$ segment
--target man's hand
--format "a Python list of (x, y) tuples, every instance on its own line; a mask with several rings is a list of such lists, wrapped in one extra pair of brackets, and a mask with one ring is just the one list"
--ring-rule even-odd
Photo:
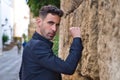
[(77, 37), (81, 37), (80, 28), (78, 27), (71, 27), (69, 30), (73, 38)]

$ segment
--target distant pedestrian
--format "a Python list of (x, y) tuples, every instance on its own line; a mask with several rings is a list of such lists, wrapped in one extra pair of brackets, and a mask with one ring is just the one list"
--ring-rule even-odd
[(24, 48), (27, 43), (27, 41), (24, 41), (22, 45), (23, 47)]
[(17, 42), (17, 44), (18, 54), (20, 54), (21, 53), (21, 49), (22, 45), (19, 39)]
[(27, 42), (27, 37), (25, 33), (22, 35), (24, 41), (23, 42), (22, 44), (23, 48), (26, 46)]

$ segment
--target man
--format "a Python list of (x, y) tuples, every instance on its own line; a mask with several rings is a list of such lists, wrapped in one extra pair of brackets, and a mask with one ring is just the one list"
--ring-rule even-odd
[(19, 40), (17, 40), (17, 44), (18, 54), (22, 53), (21, 52), (22, 44), (21, 46), (21, 41)]
[(27, 44), (24, 49), (23, 54), (22, 60), (22, 64), (20, 72), (20, 76), (21, 80), (62, 80), (61, 77), (61, 73), (66, 74), (73, 74), (76, 68), (80, 58), (81, 58), (81, 53), (83, 48), (82, 45), (80, 33), (80, 28), (78, 27), (72, 27), (70, 28), (70, 32), (73, 38), (73, 41), (70, 48), (70, 52), (68, 56), (65, 61), (60, 59), (59, 57), (55, 56), (52, 50), (52, 46), (53, 44), (51, 41), (54, 37), (58, 28), (59, 28), (60, 20), (63, 14), (62, 10), (61, 10), (54, 6), (50, 5), (49, 5), (41, 8), (39, 15), (40, 15), (38, 19), (37, 17), (37, 27), (35, 33), (34, 33), (32, 38)]

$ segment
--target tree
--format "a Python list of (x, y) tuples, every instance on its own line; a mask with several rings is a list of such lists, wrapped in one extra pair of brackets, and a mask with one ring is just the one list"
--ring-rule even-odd
[(3, 34), (2, 39), (3, 46), (5, 43), (5, 41), (6, 43), (9, 39), (8, 35)]
[(31, 11), (32, 12), (34, 17), (37, 17), (39, 14), (39, 10), (42, 6), (47, 5), (49, 4), (54, 5), (58, 7), (60, 7), (60, 0), (29, 0), (28, 3), (29, 6)]

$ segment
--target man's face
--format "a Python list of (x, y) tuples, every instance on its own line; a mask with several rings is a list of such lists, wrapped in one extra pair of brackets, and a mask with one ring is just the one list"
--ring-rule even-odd
[(40, 25), (39, 23), (40, 32), (39, 33), (44, 37), (49, 40), (52, 40), (54, 37), (56, 33), (60, 23), (60, 17), (57, 15), (53, 15), (49, 13), (44, 19), (40, 19)]

